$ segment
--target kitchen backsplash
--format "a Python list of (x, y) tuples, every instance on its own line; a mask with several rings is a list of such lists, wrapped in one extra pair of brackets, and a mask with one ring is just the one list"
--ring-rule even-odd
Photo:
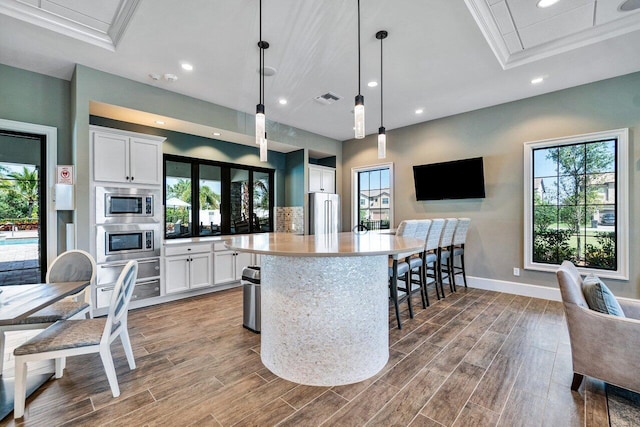
[(276, 231), (279, 232), (302, 233), (304, 230), (304, 210), (302, 206), (297, 206), (293, 207), (276, 207)]

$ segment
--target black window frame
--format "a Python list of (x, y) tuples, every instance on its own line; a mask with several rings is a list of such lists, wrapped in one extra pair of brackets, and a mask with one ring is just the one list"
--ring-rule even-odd
[(253, 166), (171, 154), (163, 154), (163, 203), (165, 218), (166, 214), (167, 187), (166, 182), (166, 162), (169, 161), (190, 164), (191, 168), (191, 201), (192, 215), (191, 219), (192, 225), (189, 235), (168, 235), (166, 229), (166, 221), (164, 225), (164, 238), (169, 240), (182, 238), (205, 237), (211, 237), (213, 234), (200, 234), (200, 227), (195, 226), (201, 222), (199, 217), (200, 205), (199, 199), (200, 181), (200, 165), (220, 167), (221, 173), (220, 216), (221, 214), (220, 235), (250, 234), (266, 232), (261, 230), (256, 230), (254, 221), (249, 220), (249, 231), (245, 233), (232, 233), (231, 214), (231, 169), (248, 170), (249, 194), (249, 212), (253, 213), (253, 192), (254, 172), (268, 174), (269, 184), (269, 230), (274, 231), (274, 222), (275, 200), (274, 194), (275, 186), (275, 170)]

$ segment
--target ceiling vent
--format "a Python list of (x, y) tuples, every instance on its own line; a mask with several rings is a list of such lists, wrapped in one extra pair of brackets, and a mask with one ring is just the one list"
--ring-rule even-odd
[(342, 97), (336, 94), (331, 92), (328, 92), (324, 94), (313, 98), (319, 103), (325, 105), (330, 105), (341, 99)]

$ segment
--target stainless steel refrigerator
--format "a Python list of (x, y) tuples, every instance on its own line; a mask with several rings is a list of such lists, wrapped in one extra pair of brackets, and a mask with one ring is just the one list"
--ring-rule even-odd
[(340, 196), (337, 194), (323, 193), (309, 193), (309, 234), (322, 234), (337, 233), (341, 231), (340, 222)]

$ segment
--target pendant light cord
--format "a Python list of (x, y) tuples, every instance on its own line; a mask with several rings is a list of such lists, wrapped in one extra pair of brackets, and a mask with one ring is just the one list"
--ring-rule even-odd
[(383, 38), (380, 39), (381, 44), (380, 53), (381, 51), (380, 60), (380, 77), (381, 75), (380, 84), (381, 108), (381, 118), (380, 125), (382, 128), (383, 124), (383, 104), (384, 106), (383, 99)]
[(358, 84), (359, 90), (358, 94), (361, 95), (361, 51), (360, 44), (361, 46), (360, 33), (360, 0), (358, 0), (358, 54)]
[(264, 80), (263, 82), (264, 72), (263, 66), (264, 60), (264, 50), (262, 47), (262, 0), (259, 0), (259, 47), (260, 51), (259, 60), (259, 71), (260, 75), (259, 82), (259, 103), (263, 105), (264, 91)]

